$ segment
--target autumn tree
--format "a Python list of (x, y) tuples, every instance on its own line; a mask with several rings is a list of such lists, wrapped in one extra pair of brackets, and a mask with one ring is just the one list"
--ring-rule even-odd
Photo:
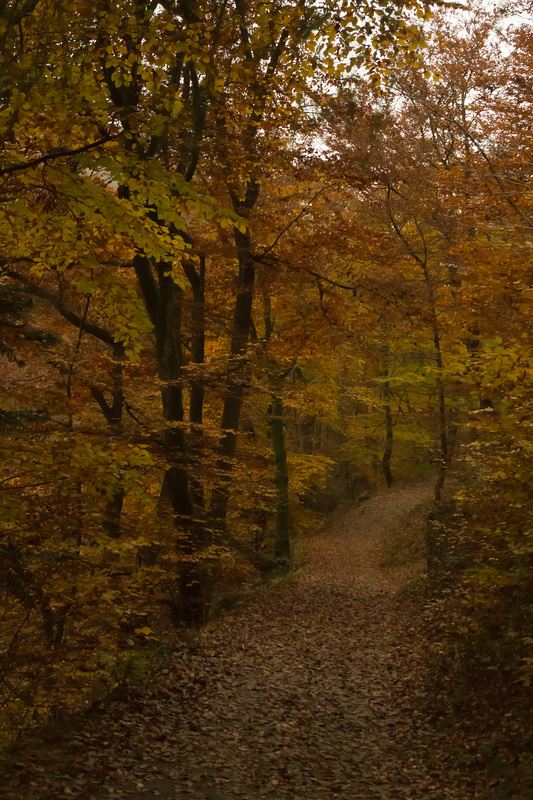
[[(155, 636), (145, 615), (167, 607), (174, 622), (196, 625), (206, 620), (221, 555), (251, 537), (243, 511), (252, 508), (257, 531), (277, 508), (277, 557), (288, 558), (287, 498), (294, 504), (322, 482), (332, 460), (307, 444), (317, 435), (339, 446), (339, 405), (328, 411), (332, 391), (346, 397), (326, 358), (314, 360), (326, 341), (341, 341), (330, 325), (336, 274), (325, 275), (300, 256), (318, 231), (318, 216), (300, 229), (299, 256), (279, 250), (302, 220), (301, 188), (308, 181), (303, 207), (320, 191), (326, 164), (307, 154), (324, 96), (348, 69), (359, 66), (374, 78), (412, 58), (420, 39), (417, 22), (429, 10), (426, 3), (327, 2), (142, 2), (54, 3), (11, 1), (0, 6), (1, 63), (2, 197), (0, 216), (4, 354), (10, 361), (2, 407), (25, 422), (23, 428), (4, 427), (2, 440), (4, 640), (13, 663), (29, 663), (14, 681), (7, 659), (3, 664), (2, 687), (7, 724), (22, 724), (26, 714), (47, 717), (65, 687), (69, 708), (98, 694), (97, 682), (112, 686), (118, 663), (128, 663), (129, 650)], [(280, 209), (280, 187), (285, 179), (288, 196), (301, 169), (299, 196)], [(287, 283), (304, 301), (294, 314), (286, 296)], [(40, 392), (37, 404), (24, 389), (31, 384)], [(313, 336), (299, 330), (320, 319)]]
[[(411, 166), (403, 160), (399, 183), (394, 184), (394, 224), (415, 262), (428, 248), (447, 394), (460, 428), (456, 457), (449, 488), (442, 493), (442, 506), (433, 516), (428, 527), (430, 579), (436, 602), (432, 612), (438, 644), (445, 703), (461, 689), (463, 709), (477, 718), (471, 734), (476, 743), (492, 742), (487, 765), (504, 792), (522, 794), (532, 777), (527, 759), (532, 747), (522, 709), (530, 704), (531, 654), (531, 555), (528, 540), (530, 467), (529, 463), (530, 267), (531, 232), (530, 209), (530, 20), (481, 7), (435, 20), (429, 40), (426, 72), (397, 75), (399, 117), (410, 131)], [(482, 703), (505, 709), (504, 713), (481, 711)], [(410, 185), (416, 173), (420, 176), (415, 193)]]
[[(5, 176), (14, 193), (36, 198), (33, 210), (25, 201), (11, 204), (5, 219), (6, 238), (14, 227), (23, 232), (32, 213), (35, 228), (30, 242), (20, 235), (10, 242), (10, 261), (25, 264), (33, 276), (61, 272), (77, 292), (102, 305), (100, 312), (112, 317), (112, 336), (123, 342), (126, 354), (135, 356), (134, 338), (140, 319), (153, 325), (165, 428), (164, 439), (169, 461), (163, 488), (180, 526), (189, 529), (191, 563), (180, 578), (183, 619), (199, 622), (206, 605), (194, 562), (198, 550), (210, 543), (210, 529), (223, 530), (231, 483), (231, 471), (242, 404), (243, 368), (249, 335), (255, 271), (250, 216), (259, 194), (261, 176), (268, 157), (304, 119), (299, 109), (312, 72), (326, 80), (343, 69), (345, 55), (376, 70), (389, 58), (390, 45), (408, 51), (416, 41), (417, 31), (401, 19), (401, 8), (386, 7), (377, 15), (372, 5), (283, 3), (272, 10), (252, 3), (152, 5), (78, 7), (68, 16), (38, 5), (19, 23), (28, 27), (21, 41), (9, 36), (6, 44), (14, 54), (20, 46), (34, 60), (33, 42), (40, 42), (41, 27), (47, 34), (41, 50), (50, 56), (46, 71), (27, 86), (14, 86), (14, 55), (7, 67), (12, 86), (5, 111), (7, 138)], [(193, 359), (202, 360), (201, 306), (207, 254), (197, 251), (190, 231), (193, 219), (211, 219), (234, 230), (237, 288), (229, 348), (231, 365), (222, 412), (216, 482), (204, 511), (204, 496), (188, 466), (182, 375), (183, 357), (180, 331), (180, 304), (185, 287), (191, 287), (197, 309)], [(221, 172), (229, 205), (222, 195), (217, 201), (194, 186), (203, 168), (212, 161)], [(198, 381), (192, 391), (190, 423), (201, 429), (203, 393)], [(132, 284), (120, 266), (131, 265), (138, 285)], [(27, 120), (40, 120), (33, 137)], [(358, 51), (349, 50), (356, 39)]]

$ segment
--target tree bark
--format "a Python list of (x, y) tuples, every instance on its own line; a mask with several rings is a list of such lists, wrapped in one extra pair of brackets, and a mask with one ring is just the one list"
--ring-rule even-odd
[(162, 263), (158, 265), (159, 305), (155, 327), (157, 358), (160, 378), (162, 382), (161, 394), (165, 421), (172, 424), (166, 426), (164, 434), (164, 444), (172, 464), (166, 470), (161, 491), (162, 497), (169, 502), (174, 513), (178, 536), (176, 550), (180, 558), (177, 581), (178, 597), (171, 610), (172, 619), (190, 627), (197, 627), (207, 622), (212, 596), (212, 586), (203, 558), (205, 548), (209, 543), (209, 536), (194, 500), (188, 468), (188, 456), (185, 439), (182, 377), (181, 326), (181, 302), (182, 290), (177, 287), (171, 277), (171, 265)]
[[(385, 447), (382, 459), (382, 463), (383, 471), (387, 487), (391, 487), (394, 481), (391, 466), (391, 461), (393, 449), (393, 420), (390, 402), (391, 397), (390, 382), (386, 380), (383, 385), (384, 406), (386, 434), (385, 443)], [(387, 367), (384, 371), (384, 377), (389, 376)]]
[(289, 479), (284, 434), (284, 412), (282, 399), (278, 396), (273, 396), (272, 400), (270, 424), (275, 468), (275, 481), (277, 493), (276, 500), (274, 556), (284, 565), (288, 565), (291, 555), (289, 528)]
[[(291, 554), (290, 541), (289, 478), (284, 434), (285, 428), (283, 399), (274, 392), (270, 409), (270, 428), (275, 468), (275, 482), (277, 494), (276, 499), (274, 555), (283, 566), (288, 566)], [(271, 299), (268, 294), (264, 294), (264, 317), (265, 339), (269, 340), (273, 330), (273, 323), (271, 309)], [(283, 376), (279, 373), (270, 375), (270, 382), (273, 386), (282, 380)]]
[[(191, 474), (191, 491), (195, 505), (200, 509), (204, 509), (204, 487), (202, 477), (202, 466), (204, 446), (203, 435), (203, 412), (205, 393), (205, 382), (199, 373), (193, 372), (190, 388), (189, 413), (190, 431), (189, 435), (190, 441), (189, 445), (190, 457), (193, 468)], [(201, 256), (198, 271), (192, 262), (184, 262), (183, 268), (191, 286), (193, 295), (191, 313), (191, 364), (194, 370), (196, 365), (202, 365), (205, 361), (205, 258)]]
[(422, 266), (429, 299), (431, 322), (435, 353), (435, 359), (439, 375), (438, 380), (438, 411), (440, 454), (438, 475), (434, 490), (434, 497), (436, 502), (440, 502), (445, 479), (449, 465), (450, 455), (449, 450), (447, 424), (445, 392), (442, 380), (443, 363), (439, 329), (437, 316), (435, 294), (425, 261)]
[[(221, 423), (222, 435), (219, 444), (219, 457), (217, 461), (218, 482), (213, 491), (210, 506), (210, 515), (214, 529), (221, 533), (224, 529), (231, 488), (231, 476), (235, 452), (246, 378), (246, 361), (245, 357), (252, 320), (252, 308), (255, 280), (255, 266), (251, 251), (251, 237), (248, 229), (243, 233), (235, 228), (234, 235), (238, 251), (239, 272), (238, 281), (238, 290), (234, 309), (230, 353), (230, 374), (228, 378)], [(235, 209), (244, 216), (248, 216), (259, 195), (259, 186), (254, 182), (250, 182), (245, 198), (242, 202), (234, 201)]]

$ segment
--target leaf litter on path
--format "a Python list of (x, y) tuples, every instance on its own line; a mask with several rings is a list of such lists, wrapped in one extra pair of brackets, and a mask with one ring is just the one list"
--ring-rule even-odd
[(449, 764), (433, 764), (434, 731), (413, 704), (411, 696), (412, 676), (421, 647), (416, 622), (408, 618), (408, 608), (395, 597), (401, 578), (397, 571), (380, 568), (383, 541), (431, 492), (430, 487), (417, 485), (383, 491), (308, 540), (306, 568), (256, 599), (246, 608), (231, 614), (201, 632), (194, 647), (179, 647), (158, 683), (121, 702), (113, 702), (102, 715), (83, 722), (79, 730), (60, 746), (47, 778), (36, 773), (32, 785), (21, 787), (17, 800), (85, 800), (161, 798), (165, 800), (261, 800), (271, 798), (298, 800), (402, 800), (409, 798), (464, 800), (478, 795), (456, 794)]

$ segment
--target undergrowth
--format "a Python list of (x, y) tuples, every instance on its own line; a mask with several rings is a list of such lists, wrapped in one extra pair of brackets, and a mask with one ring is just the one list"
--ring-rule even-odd
[[(415, 604), (413, 612), (422, 615), (427, 647), (425, 671), (426, 712), (442, 735), (442, 745), (451, 755), (452, 763), (472, 787), (472, 796), (495, 800), (533, 800), (533, 732), (530, 715), (533, 699), (533, 550), (528, 537), (533, 514), (525, 489), (512, 480), (500, 478), (487, 495), (488, 484), (462, 472), (462, 485), (470, 488), (457, 491), (437, 507), (417, 509), (405, 526), (393, 535), (383, 559), (383, 566), (409, 568), (404, 591)], [(421, 560), (425, 555), (425, 570), (418, 570)]]

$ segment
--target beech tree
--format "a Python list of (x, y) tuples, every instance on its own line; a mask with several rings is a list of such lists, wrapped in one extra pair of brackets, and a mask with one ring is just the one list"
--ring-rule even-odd
[[(418, 31), (401, 18), (402, 6), (386, 6), (377, 14), (371, 3), (281, 3), (270, 10), (260, 3), (198, 3), (82, 5), (69, 15), (37, 4), (22, 17), (13, 10), (6, 24), (6, 47), (14, 59), (5, 63), (9, 88), (4, 112), (6, 139), (4, 175), (15, 198), (4, 218), (4, 240), (9, 241), (8, 262), (27, 265), (29, 278), (58, 273), (111, 320), (111, 336), (123, 344), (126, 356), (138, 359), (138, 331), (153, 326), (165, 428), (164, 443), (169, 461), (163, 487), (180, 527), (189, 530), (189, 565), (183, 559), (177, 614), (194, 625), (204, 618), (209, 603), (197, 565), (200, 550), (210, 544), (212, 530), (223, 532), (231, 485), (231, 474), (242, 403), (255, 274), (251, 214), (257, 201), (265, 165), (293, 128), (306, 120), (299, 109), (312, 75), (323, 82), (344, 70), (345, 60), (369, 66), (376, 76), (393, 49), (408, 51), (416, 46)], [(203, 389), (201, 379), (192, 386), (189, 419), (196, 443), (189, 454), (184, 407), (180, 310), (184, 289), (191, 287), (196, 311), (191, 346), (193, 363), (203, 362), (202, 309), (207, 255), (197, 249), (190, 231), (194, 220), (211, 220), (234, 232), (237, 287), (229, 347), (230, 365), (222, 411), (216, 482), (208, 502), (188, 461), (197, 448), (203, 420)], [(15, 86), (22, 55), (33, 82)], [(200, 188), (199, 179), (226, 191), (216, 200)], [(39, 75), (33, 43), (49, 63)], [(22, 231), (33, 223), (32, 240), (12, 235), (13, 229)], [(25, 27), (23, 37), (16, 40), (11, 20)], [(92, 324), (90, 309), (82, 320), (85, 328)], [(137, 287), (129, 279), (128, 264), (136, 275)], [(425, 14), (426, 5), (405, 4)], [(201, 176), (208, 163), (212, 174)]]
[[(19, 415), (25, 427), (4, 427), (2, 493), (4, 535), (1, 575), (6, 613), (2, 636), (14, 662), (31, 664), (34, 650), (43, 669), (24, 667), (15, 681), (9, 663), (3, 664), (2, 685), (6, 727), (22, 725), (26, 714), (46, 717), (54, 706), (88, 702), (98, 691), (86, 670), (108, 687), (135, 657), (127, 650), (156, 636), (146, 615), (168, 607), (172, 621), (196, 626), (206, 620), (222, 556), (250, 549), (251, 530), (266, 530), (277, 505), (275, 558), (289, 558), (287, 509), (324, 481), (333, 459), (308, 445), (312, 437), (340, 443), (338, 408), (328, 412), (329, 389), (345, 397), (326, 360), (313, 364), (324, 329), (289, 340), (290, 321), (305, 325), (305, 309), (291, 312), (285, 297), (287, 283), (303, 295), (303, 306), (328, 327), (327, 281), (303, 259), (278, 260), (285, 233), (301, 223), (303, 184), (310, 180), (313, 196), (321, 190), (321, 164), (305, 150), (316, 134), (317, 108), (346, 71), (359, 66), (375, 85), (394, 63), (401, 65), (415, 58), (420, 38), (417, 22), (429, 13), (429, 3), (316, 2), (142, 2), (52, 3), (12, 1), (0, 5), (1, 64), (2, 194), (0, 217), (2, 293), (13, 298), (12, 310), (2, 318), (6, 357), (13, 357), (3, 401), (4, 416)], [(298, 196), (280, 211), (280, 175), (285, 175), (288, 196), (299, 180)], [(36, 404), (23, 389), (32, 383), (41, 392)], [(272, 297), (271, 322), (262, 309), (265, 295)]]

